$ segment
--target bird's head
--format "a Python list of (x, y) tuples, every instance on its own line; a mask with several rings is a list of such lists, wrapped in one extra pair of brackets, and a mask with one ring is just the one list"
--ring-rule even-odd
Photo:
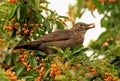
[(75, 24), (72, 29), (77, 29), (81, 31), (86, 32), (87, 30), (95, 27), (95, 24), (94, 23), (90, 24), (88, 24), (81, 22), (79, 22)]

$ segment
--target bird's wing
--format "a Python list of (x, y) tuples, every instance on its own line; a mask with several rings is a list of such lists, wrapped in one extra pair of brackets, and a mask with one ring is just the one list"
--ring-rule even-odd
[(59, 30), (61, 31), (56, 31), (43, 36), (39, 38), (32, 42), (37, 42), (35, 41), (41, 42), (45, 42), (50, 41), (48, 42), (53, 41), (67, 40), (72, 38), (74, 33), (72, 30)]

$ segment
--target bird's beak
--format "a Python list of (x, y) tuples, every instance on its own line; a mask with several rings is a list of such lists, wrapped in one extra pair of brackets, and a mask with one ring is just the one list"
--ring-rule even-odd
[(95, 27), (95, 24), (93, 23), (91, 24), (86, 24), (85, 29), (90, 29)]

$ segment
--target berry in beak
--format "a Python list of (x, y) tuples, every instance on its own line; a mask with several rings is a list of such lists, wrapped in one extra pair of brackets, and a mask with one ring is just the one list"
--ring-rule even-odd
[(95, 27), (95, 24), (93, 23), (91, 24), (87, 24), (85, 25), (85, 29), (90, 29)]

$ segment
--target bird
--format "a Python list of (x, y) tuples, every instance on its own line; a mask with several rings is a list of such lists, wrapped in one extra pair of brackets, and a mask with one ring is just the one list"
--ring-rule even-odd
[(95, 27), (95, 24), (94, 23), (90, 24), (88, 24), (81, 22), (77, 22), (79, 23), (74, 24), (72, 28), (70, 29), (65, 29), (52, 32), (48, 34), (44, 35), (43, 36), (38, 38), (35, 40), (25, 44), (15, 46), (14, 49), (22, 49), (20, 48), (30, 50), (35, 50), (43, 52), (47, 54), (55, 53), (56, 50), (49, 47), (50, 46), (54, 46), (58, 47), (62, 49), (64, 49), (68, 47), (72, 50), (77, 46), (83, 43), (84, 39), (84, 36), (87, 30)]

